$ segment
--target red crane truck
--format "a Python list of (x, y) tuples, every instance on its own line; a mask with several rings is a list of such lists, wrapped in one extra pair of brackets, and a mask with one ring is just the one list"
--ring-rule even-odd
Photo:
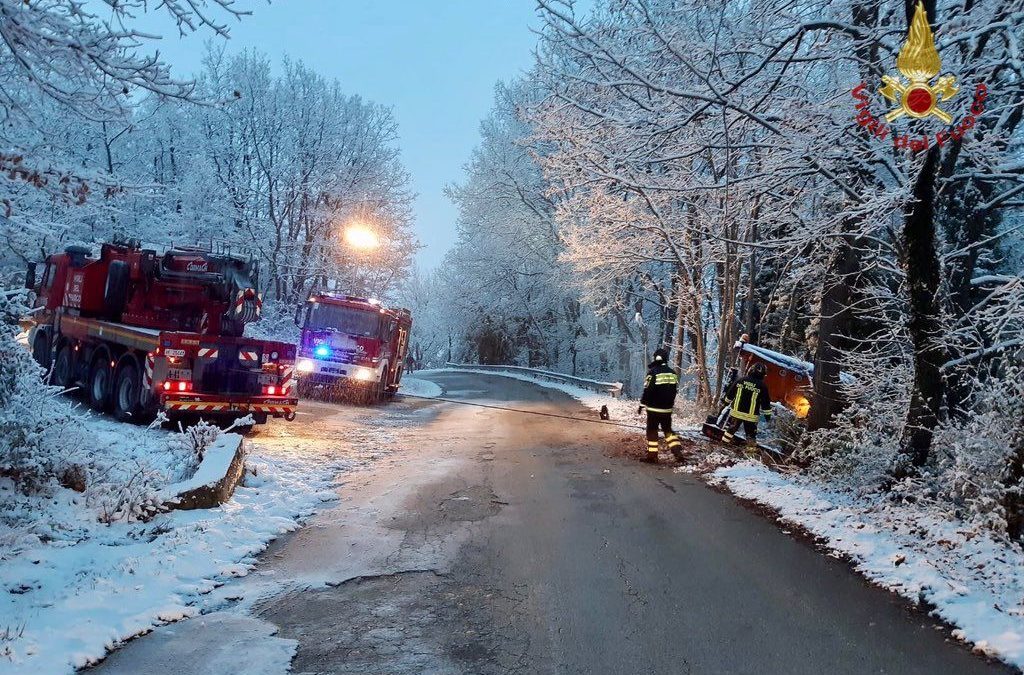
[(323, 396), (327, 398), (352, 396), (372, 403), (397, 393), (407, 353), (412, 322), (411, 313), (406, 309), (387, 309), (377, 301), (353, 296), (319, 293), (311, 296), (299, 322), (302, 332), (296, 369), (299, 394), (304, 397)]
[(37, 295), (28, 340), (35, 359), (48, 370), (51, 383), (68, 389), (81, 386), (92, 408), (112, 412), (120, 420), (147, 421), (163, 410), (170, 418), (189, 416), (229, 420), (251, 415), (256, 423), (265, 423), (268, 417), (294, 418), (298, 398), (293, 385), (295, 345), (243, 337), (244, 325), (259, 319), (262, 302), (256, 290), (258, 270), (255, 261), (198, 248), (174, 248), (161, 255), (134, 242), (103, 244), (97, 259), (87, 247), (74, 246), (47, 258), (42, 277), (37, 284), (36, 264), (30, 264), (25, 283)]

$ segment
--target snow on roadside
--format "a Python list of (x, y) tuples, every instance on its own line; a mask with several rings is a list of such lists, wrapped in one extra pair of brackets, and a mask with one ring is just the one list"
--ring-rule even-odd
[(434, 398), (441, 396), (443, 391), (441, 387), (435, 383), (431, 381), (407, 375), (404, 375), (400, 383), (399, 393), (417, 397)]
[(716, 470), (709, 478), (723, 483), (736, 495), (776, 509), (784, 521), (796, 524), (822, 539), (828, 548), (849, 557), (858, 571), (876, 583), (917, 603), (924, 602), (934, 606), (933, 613), (956, 627), (954, 637), (973, 643), (977, 651), (999, 658), (1016, 667), (1024, 669), (1024, 554), (1021, 549), (1001, 542), (950, 517), (923, 506), (891, 503), (882, 496), (862, 497), (831, 491), (807, 478), (781, 475), (756, 462), (747, 461)]
[[(75, 523), (73, 536), (19, 539), (16, 546), (0, 546), (0, 583), (6, 592), (0, 596), (0, 673), (67, 673), (100, 659), (114, 645), (163, 623), (202, 613), (204, 596), (230, 578), (246, 575), (256, 562), (256, 555), (279, 535), (297, 528), (321, 503), (336, 498), (333, 488), (337, 466), (323, 464), (315, 454), (273, 452), (254, 445), (247, 462), (247, 476), (230, 501), (215, 510), (171, 511), (144, 523), (113, 522), (109, 526), (87, 519), (77, 493), (61, 489), (49, 503), (39, 505), (53, 521)], [(118, 425), (110, 421), (93, 419), (88, 422), (104, 440), (104, 449), (161, 462), (157, 432)]]

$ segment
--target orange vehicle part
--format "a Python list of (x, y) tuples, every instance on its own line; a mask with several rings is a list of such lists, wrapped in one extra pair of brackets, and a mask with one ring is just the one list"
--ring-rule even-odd
[(762, 363), (767, 369), (765, 381), (773, 401), (780, 403), (793, 412), (797, 418), (802, 419), (809, 413), (812, 388), (813, 365), (754, 345), (744, 344), (740, 356), (744, 364), (743, 372), (748, 372), (753, 363)]

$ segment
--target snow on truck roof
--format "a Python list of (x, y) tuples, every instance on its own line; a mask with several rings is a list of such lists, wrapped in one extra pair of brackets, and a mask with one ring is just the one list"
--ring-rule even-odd
[(767, 362), (794, 372), (809, 376), (813, 373), (814, 367), (812, 363), (791, 357), (778, 352), (747, 343), (742, 344), (742, 351), (752, 354)]
[[(742, 351), (749, 353), (771, 364), (805, 376), (809, 379), (813, 378), (814, 367), (812, 363), (771, 350), (744, 342), (742, 346)], [(844, 384), (852, 384), (856, 381), (853, 376), (845, 372), (840, 372), (840, 381)]]
[(309, 298), (310, 303), (322, 303), (380, 312), (399, 319), (406, 317), (411, 317), (411, 312), (405, 308), (391, 308), (383, 306), (379, 300), (375, 299), (330, 292), (313, 293)]

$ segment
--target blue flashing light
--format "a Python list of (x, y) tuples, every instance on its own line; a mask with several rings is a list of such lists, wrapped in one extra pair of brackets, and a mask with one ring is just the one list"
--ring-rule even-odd
[(331, 356), (331, 350), (329, 346), (325, 345), (318, 345), (314, 350), (314, 354), (316, 357), (325, 358)]

